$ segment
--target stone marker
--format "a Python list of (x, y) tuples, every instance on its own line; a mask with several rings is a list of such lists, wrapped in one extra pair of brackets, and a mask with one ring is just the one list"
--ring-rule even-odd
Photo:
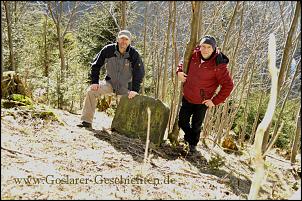
[(131, 99), (126, 96), (121, 97), (120, 102), (117, 108), (111, 127), (114, 130), (129, 137), (134, 138), (139, 138), (144, 142), (146, 141), (147, 131), (148, 118), (147, 113), (147, 107), (149, 107), (151, 111), (150, 139), (151, 143), (158, 145), (162, 142), (167, 125), (169, 116), (170, 109), (164, 104), (160, 100), (152, 98), (147, 96), (138, 95)]

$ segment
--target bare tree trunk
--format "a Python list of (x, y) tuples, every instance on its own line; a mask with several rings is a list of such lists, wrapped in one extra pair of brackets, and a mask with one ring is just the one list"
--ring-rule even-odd
[(301, 143), (301, 113), (301, 104), (297, 114), (296, 123), (295, 137), (294, 140), (291, 150), (291, 156), (290, 160), (292, 164), (295, 163), (296, 159), (297, 151), (298, 151), (299, 143)]
[(240, 1), (237, 1), (236, 4), (235, 8), (234, 8), (232, 16), (230, 21), (229, 22), (227, 30), (224, 38), (222, 47), (221, 51), (225, 51), (225, 49), (227, 45), (228, 40), (230, 32), (231, 29), (235, 20), (236, 14), (238, 11), (238, 9)]
[(48, 23), (48, 16), (45, 14), (44, 31), (43, 35), (44, 37), (44, 76), (47, 77), (48, 77), (49, 73), (49, 65), (48, 52), (47, 39)]
[[(146, 42), (147, 26), (147, 14), (148, 6), (148, 2), (145, 2), (144, 20), (144, 51), (143, 49), (144, 53), (144, 62), (146, 71), (148, 71), (147, 68), (148, 66), (146, 62), (146, 57), (147, 59), (146, 52)], [(145, 89), (145, 81), (146, 77), (144, 75), (142, 86), (141, 92), (143, 96), (144, 95)]]
[[(253, 50), (244, 66), (244, 71), (240, 79), (237, 83), (235, 87), (234, 88), (232, 93), (233, 93), (237, 92), (237, 89), (240, 85), (243, 80), (242, 88), (240, 92), (241, 92), (239, 100), (239, 102), (235, 111), (231, 113), (231, 115), (229, 123), (227, 129), (226, 134), (228, 134), (231, 129), (232, 126), (234, 122), (236, 116), (240, 108), (242, 102), (243, 96), (245, 90), (247, 77), (248, 73), (248, 69), (250, 61), (255, 58), (255, 55), (254, 50)], [(239, 93), (239, 89), (238, 89), (238, 93)], [(233, 94), (232, 95), (233, 97)]]
[(15, 64), (15, 56), (13, 48), (13, 44), (12, 27), (11, 9), (10, 6), (11, 2), (9, 1), (3, 1), (4, 6), (5, 10), (7, 26), (8, 41), (9, 49), (9, 55), (10, 65), (9, 70), (13, 71), (17, 71)]
[[(238, 113), (242, 100), (243, 95), (245, 91), (247, 75), (248, 71), (249, 68), (248, 68), (251, 61), (254, 60), (257, 50), (261, 43), (260, 44), (259, 40), (259, 35), (256, 29), (255, 31), (257, 34), (255, 37), (255, 41), (258, 41), (258, 42), (253, 44), (253, 48), (252, 48), (246, 63), (243, 69), (243, 73), (242, 74), (237, 82), (237, 83), (232, 91), (231, 95), (232, 97), (236, 97), (237, 95), (237, 93), (241, 92), (240, 99), (239, 97), (239, 102), (237, 105), (235, 112), (232, 111), (230, 114), (231, 114), (231, 117), (226, 130), (227, 130), (226, 133), (227, 135), (231, 129), (232, 126), (237, 113)], [(238, 89), (241, 84), (242, 84), (242, 88), (241, 91)], [(235, 60), (236, 59), (235, 57), (231, 60)], [(244, 82), (243, 84), (241, 83)], [(231, 109), (233, 109), (232, 107)]]
[[(191, 31), (190, 40), (188, 44), (187, 45), (184, 57), (183, 71), (186, 73), (187, 73), (190, 60), (192, 56), (192, 53), (194, 49), (197, 39), (197, 29), (199, 22), (199, 21), (200, 1), (192, 1), (192, 10), (191, 27)], [(179, 132), (178, 123), (178, 117), (181, 103), (182, 97), (182, 91), (183, 86), (181, 86), (179, 101), (177, 112), (177, 116), (176, 116), (172, 132), (168, 135), (169, 140), (173, 143), (177, 143), (178, 141)]]
[[(1, 45), (1, 84), (2, 86), (3, 76), (3, 69), (4, 71), (3, 66), (3, 45)], [(1, 26), (1, 38), (3, 39), (4, 38), (3, 33), (3, 26)], [(1, 99), (2, 97), (2, 89), (1, 91)], [(1, 22), (2, 20), (2, 15), (1, 17)]]
[(296, 6), (294, 16), (291, 23), (290, 30), (289, 30), (285, 46), (283, 52), (282, 60), (279, 74), (278, 83), (278, 94), (280, 91), (280, 89), (284, 81), (286, 69), (289, 62), (288, 59), (290, 56), (289, 54), (292, 47), (292, 45), (293, 37), (299, 22), (298, 20), (301, 15), (301, 6), (300, 2), (296, 2)]
[(63, 99), (63, 94), (61, 90), (61, 83), (63, 83), (64, 77), (65, 65), (65, 61), (63, 45), (63, 36), (61, 32), (61, 27), (63, 3), (61, 1), (58, 9), (58, 5), (56, 10), (53, 10), (53, 8), (49, 2), (48, 4), (48, 8), (51, 14), (53, 21), (55, 22), (57, 33), (59, 48), (59, 52), (61, 64), (61, 68), (59, 76), (57, 76), (58, 81), (57, 84), (58, 102), (58, 108), (62, 109)]
[(160, 83), (159, 74), (160, 69), (159, 66), (159, 61), (160, 63), (159, 58), (159, 54), (157, 51), (155, 54), (155, 58), (157, 62), (156, 68), (157, 66), (156, 71), (155, 85), (154, 96), (155, 98), (159, 98), (159, 81)]
[[(171, 76), (172, 78), (173, 88), (172, 97), (177, 97), (178, 79), (178, 78), (175, 72), (176, 72), (176, 69), (179, 62), (179, 59), (177, 47), (175, 38), (176, 34), (176, 1), (173, 1), (173, 8), (172, 12), (173, 16), (172, 29), (172, 48), (174, 51), (174, 68), (172, 68)], [(172, 128), (173, 128), (172, 125), (174, 124), (173, 120), (174, 118), (176, 105), (175, 104), (175, 98), (171, 98), (170, 110), (168, 128), (169, 128), (168, 133), (170, 133)]]
[(253, 125), (250, 138), (249, 141), (250, 144), (252, 144), (254, 139), (256, 129), (258, 125), (258, 123), (260, 112), (261, 107), (263, 99), (265, 92), (263, 91), (261, 91), (261, 93), (259, 101), (257, 107), (257, 112)]
[(276, 45), (275, 36), (271, 33), (269, 38), (268, 57), (268, 61), (269, 71), (272, 77), (271, 82), (271, 93), (270, 98), (266, 112), (264, 117), (257, 129), (255, 137), (254, 148), (255, 153), (251, 154), (254, 156), (252, 161), (256, 168), (252, 182), (252, 183), (248, 197), (249, 200), (256, 200), (261, 186), (262, 181), (265, 175), (264, 162), (262, 151), (262, 143), (264, 131), (267, 129), (269, 124), (272, 120), (275, 110), (277, 100), (278, 70), (276, 67)]
[(154, 49), (152, 52), (151, 57), (149, 53), (150, 62), (152, 70), (152, 76), (151, 93), (152, 91), (154, 95), (153, 95), (155, 98), (156, 86), (156, 63), (157, 53), (158, 41), (154, 41), (153, 39), (154, 38), (156, 38), (156, 23), (154, 23), (153, 28), (152, 34), (151, 37), (152, 35), (152, 40), (153, 42), (150, 43)]
[[(217, 131), (217, 136), (215, 140), (215, 143), (217, 140), (220, 144), (221, 139), (225, 136), (224, 135), (228, 136), (230, 131), (231, 127), (228, 127), (225, 126), (228, 125), (231, 120), (232, 119), (228, 117), (228, 113), (229, 109), (233, 109), (229, 107), (229, 102), (230, 99), (227, 99), (226, 104), (225, 102), (221, 121), (219, 127)], [(234, 64), (235, 64), (236, 55), (238, 48), (240, 41), (241, 43), (240, 37), (241, 39), (241, 34), (243, 26), (243, 15), (244, 7), (244, 3), (243, 1), (242, 6), (240, 20), (240, 26), (236, 44), (235, 48), (232, 55), (230, 59), (231, 61), (230, 66), (229, 64), (231, 77), (233, 74), (233, 72), (232, 72)], [(206, 129), (206, 133), (204, 134), (208, 135), (210, 133), (207, 131), (207, 127), (205, 127)], [(226, 128), (226, 132), (223, 132), (223, 129)], [(207, 118), (206, 120), (205, 118), (205, 122), (208, 122)], [(210, 117), (207, 114), (206, 118)], [(202, 142), (205, 144), (205, 141)], [(210, 124), (209, 126), (211, 126)]]
[(162, 100), (163, 100), (162, 92), (163, 82), (163, 78), (162, 80), (163, 74), (163, 72), (162, 72), (164, 64), (165, 54), (165, 48), (167, 41), (165, 38), (163, 45), (160, 48), (161, 53), (160, 55), (159, 74), (158, 73), (159, 78), (159, 82), (158, 89), (159, 99)]
[(157, 78), (157, 95), (160, 100), (162, 100), (162, 93), (161, 95), (162, 90), (160, 90), (162, 87), (162, 81), (161, 83), (162, 73), (163, 60), (164, 58), (163, 53), (161, 53), (161, 51), (164, 52), (164, 48), (166, 43), (166, 40), (164, 40), (163, 46), (161, 46), (159, 45), (158, 59), (158, 63), (157, 67), (158, 65)]
[(249, 109), (248, 110), (248, 105), (250, 94), (251, 87), (253, 78), (254, 71), (256, 64), (255, 66), (255, 61), (254, 59), (251, 71), (250, 81), (248, 83), (247, 96), (244, 108), (245, 108), (244, 110), (243, 123), (243, 127), (241, 133), (239, 135), (239, 144), (243, 144), (245, 137), (245, 132), (247, 125), (246, 126), (247, 122), (247, 118)]
[(226, 102), (223, 106), (223, 107), (220, 123), (218, 126), (217, 133), (216, 132), (217, 136), (216, 139), (213, 141), (218, 142), (219, 145), (221, 141), (221, 140), (223, 137), (223, 129), (226, 125), (227, 120), (228, 120), (227, 114), (229, 107), (229, 100), (228, 98)]
[(214, 108), (208, 108), (208, 109), (205, 116), (203, 126), (202, 135), (203, 133), (202, 144), (207, 147), (208, 147), (206, 143), (205, 138), (206, 138), (210, 135), (211, 131), (211, 130), (213, 123), (214, 118), (211, 118), (214, 110)]
[(280, 122), (280, 120), (288, 98), (290, 93), (295, 79), (297, 75), (301, 64), (301, 59), (299, 63), (296, 66), (295, 72), (293, 76), (288, 90), (285, 98), (282, 104), (281, 109), (278, 115), (277, 121), (276, 121), (272, 137), (269, 143), (265, 149), (264, 154), (262, 155), (266, 155), (271, 148), (275, 142), (278, 136), (279, 132), (278, 131), (277, 133)]
[(300, 31), (296, 38), (293, 42), (293, 45), (291, 49), (292, 53), (291, 51), (291, 55), (288, 59), (288, 63), (287, 67), (285, 71), (286, 73), (285, 72), (285, 77), (284, 79), (285, 81), (288, 80), (288, 77), (291, 76), (291, 65), (293, 61), (295, 54), (296, 51), (299, 43), (302, 40), (299, 40), (301, 36), (301, 32)]
[(212, 20), (207, 27), (207, 28), (204, 33), (204, 35), (208, 34), (208, 33), (213, 26), (214, 25), (218, 22), (217, 21), (221, 19), (221, 10), (225, 5), (228, 2), (226, 1), (222, 1), (222, 3), (218, 2), (218, 5), (213, 8)]
[(213, 147), (215, 147), (218, 140), (219, 141), (221, 139), (222, 133), (219, 133), (219, 131), (221, 127), (219, 126), (221, 122), (222, 121), (223, 121), (222, 117), (223, 113), (223, 106), (221, 105), (219, 105), (214, 108), (216, 110), (215, 113), (215, 125), (213, 127), (213, 132), (216, 137), (215, 136)]
[(161, 31), (160, 29), (161, 25), (160, 20), (161, 13), (161, 9), (159, 4), (156, 4), (156, 26), (155, 24), (156, 30), (156, 36), (154, 39), (156, 42), (156, 57), (155, 57), (157, 62), (156, 67), (156, 79), (155, 98), (161, 99), (160, 89), (161, 83), (161, 68), (162, 50), (162, 44), (165, 45), (165, 40), (163, 43), (159, 41)]
[(238, 38), (234, 51), (230, 60), (231, 60), (231, 62), (229, 66), (230, 66), (230, 73), (232, 77), (233, 75), (233, 68), (235, 64), (236, 57), (238, 48), (239, 47), (239, 43), (242, 41), (241, 38), (242, 31), (243, 27), (243, 23), (244, 9), (244, 3), (243, 1), (242, 7), (240, 21), (240, 26), (238, 35), (237, 39)]
[(59, 78), (60, 82), (59, 80), (58, 92), (59, 90), (59, 99), (58, 97), (59, 102), (58, 105), (59, 109), (63, 109), (63, 93), (61, 88), (61, 84), (63, 84), (65, 79), (65, 69), (66, 71), (65, 62), (65, 57), (63, 45), (63, 39), (61, 33), (60, 24), (57, 24), (57, 31), (59, 46), (59, 52), (61, 64), (61, 70)]
[(70, 24), (78, 7), (78, 2), (75, 2), (75, 4), (67, 19), (67, 23), (64, 30), (60, 29), (63, 28), (63, 2), (61, 2), (63, 1), (59, 2), (59, 6), (56, 1), (55, 4), (57, 5), (53, 6), (50, 2), (47, 2), (48, 9), (50, 12), (52, 18), (56, 26), (58, 40), (59, 46), (59, 52), (61, 64), (61, 69), (59, 78), (59, 82), (57, 87), (58, 93), (58, 108), (63, 109), (63, 105), (64, 93), (61, 89), (61, 84), (63, 84), (65, 80), (65, 73), (66, 69), (65, 58), (64, 48), (63, 44), (64, 38), (70, 26)]
[[(149, 87), (152, 89), (150, 91), (154, 93), (154, 97), (155, 97), (156, 85), (156, 70), (155, 68), (156, 64), (155, 66), (156, 60), (156, 53), (155, 51), (151, 54), (151, 58), (150, 56), (152, 63), (150, 62), (151, 63), (152, 73), (152, 83), (151, 85), (153, 86)], [(156, 47), (156, 44), (155, 45)]]
[(163, 79), (162, 84), (163, 82), (162, 91), (162, 96), (161, 96), (163, 101), (165, 102), (166, 98), (167, 87), (168, 79), (168, 63), (170, 40), (170, 32), (172, 20), (172, 6), (173, 2), (171, 0), (169, 3), (169, 11), (168, 26), (166, 34), (166, 40), (165, 38), (166, 43), (165, 52), (165, 61)]
[(280, 1), (279, 0), (278, 4), (279, 4), (281, 19), (282, 19), (283, 31), (283, 37), (287, 36), (286, 35), (286, 29), (283, 12), (284, 12), (284, 3), (282, 6)]
[(127, 5), (127, 1), (121, 1), (121, 26), (120, 26), (122, 30), (126, 29), (126, 11), (127, 11), (126, 9)]
[[(173, 15), (172, 33), (172, 48), (174, 51), (174, 71), (173, 69), (174, 80), (173, 97), (179, 97), (177, 89), (178, 89), (178, 77), (175, 72), (176, 72), (178, 64), (179, 64), (179, 56), (176, 39), (177, 33), (176, 24), (177, 18), (177, 3), (175, 0), (173, 3), (174, 6)], [(177, 110), (176, 112), (177, 104), (177, 99), (173, 98), (173, 102), (172, 102), (174, 107), (172, 112), (173, 112), (171, 116), (171, 124), (174, 124), (175, 117)], [(171, 129), (173, 128), (171, 125)]]
[(49, 60), (48, 51), (47, 40), (48, 24), (48, 17), (45, 13), (44, 35), (43, 33), (44, 37), (44, 76), (47, 77), (47, 84), (46, 91), (47, 101), (48, 105), (50, 103), (49, 96), (49, 87), (50, 83), (49, 72)]
[(197, 41), (199, 41), (202, 36), (203, 32), (203, 27), (204, 29), (203, 25), (203, 21), (202, 17), (203, 15), (201, 14), (203, 14), (202, 10), (203, 11), (202, 1), (201, 0), (199, 14), (199, 19), (198, 30)]

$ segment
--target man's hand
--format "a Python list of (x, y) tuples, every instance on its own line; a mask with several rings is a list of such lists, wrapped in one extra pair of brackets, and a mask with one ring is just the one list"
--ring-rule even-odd
[(188, 75), (183, 72), (178, 72), (177, 75), (178, 75), (178, 79), (182, 82), (185, 82), (187, 78), (186, 79), (187, 76)]
[(128, 98), (131, 99), (137, 95), (138, 93), (135, 91), (129, 91), (128, 94)]
[(92, 84), (90, 87), (92, 91), (97, 91), (99, 88), (99, 84)]
[(208, 107), (210, 108), (215, 106), (213, 102), (211, 102), (213, 101), (209, 99), (202, 102), (202, 104), (204, 104)]

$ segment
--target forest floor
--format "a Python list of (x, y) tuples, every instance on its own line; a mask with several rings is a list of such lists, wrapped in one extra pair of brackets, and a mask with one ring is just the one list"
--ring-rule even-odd
[[(1, 107), (1, 199), (202, 199), (207, 200), (236, 199), (243, 200), (247, 199), (253, 175), (253, 168), (250, 164), (250, 157), (247, 150), (240, 155), (233, 153), (226, 153), (218, 146), (213, 147), (209, 139), (207, 148), (200, 143), (197, 148), (198, 153), (194, 155), (188, 155), (184, 144), (174, 147), (167, 144), (160, 147), (150, 146), (148, 161), (144, 162), (145, 143), (135, 139), (131, 139), (110, 130), (112, 118), (103, 112), (96, 112), (93, 129), (78, 128), (76, 124), (80, 123), (80, 115), (60, 110), (52, 109), (38, 105), (33, 108), (19, 107), (6, 109)], [(259, 199), (288, 199), (301, 185), (301, 179), (288, 160), (281, 156), (273, 149), (265, 161), (266, 173), (265, 180), (259, 193)], [(299, 153), (297, 164), (301, 164), (301, 157)], [(50, 109), (54, 113), (49, 113)]]

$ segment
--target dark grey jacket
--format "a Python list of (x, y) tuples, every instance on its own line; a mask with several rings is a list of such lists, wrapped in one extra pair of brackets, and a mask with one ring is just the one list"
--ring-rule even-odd
[(93, 62), (91, 68), (91, 78), (92, 84), (99, 84), (99, 76), (101, 67), (104, 65), (107, 71), (107, 74), (105, 78), (112, 86), (114, 91), (117, 95), (126, 95), (128, 92), (128, 90), (139, 92), (142, 81), (145, 74), (144, 65), (138, 52), (133, 47), (129, 45), (124, 55), (121, 54), (118, 49), (118, 43), (113, 43), (115, 44), (110, 44), (106, 46), (98, 53)]

